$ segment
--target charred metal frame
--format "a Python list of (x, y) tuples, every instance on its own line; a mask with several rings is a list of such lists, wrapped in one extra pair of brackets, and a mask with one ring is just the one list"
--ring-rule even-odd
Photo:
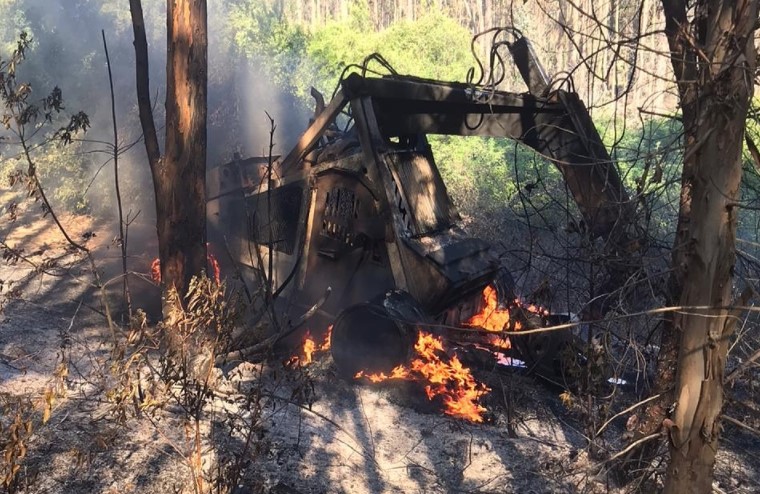
[[(335, 318), (341, 310), (396, 289), (407, 291), (430, 315), (442, 315), (451, 307), (495, 280), (500, 267), (486, 242), (467, 236), (438, 171), (426, 134), (506, 137), (525, 143), (558, 166), (580, 209), (589, 232), (596, 236), (609, 235), (625, 215), (629, 200), (616, 169), (577, 94), (559, 89), (550, 92), (548, 81), (526, 39), (520, 38), (510, 48), (530, 93), (516, 94), (470, 84), (443, 82), (396, 75), (379, 78), (351, 74), (341, 82), (341, 88), (299, 139), (298, 143), (276, 166), (275, 179), (252, 184), (250, 176), (261, 178), (262, 159), (240, 160), (215, 168), (208, 182), (237, 180), (237, 186), (222, 186), (211, 194), (211, 209), (221, 216), (221, 222), (235, 230), (238, 242), (232, 252), (244, 263), (252, 267), (252, 255), (245, 253), (252, 234), (231, 223), (239, 222), (243, 210), (253, 207), (271, 190), (298, 183), (304, 189), (298, 216), (298, 240), (292, 252), (280, 252), (259, 243), (261, 257), (273, 256), (276, 273), (269, 273), (276, 283), (295, 278), (289, 299), (300, 311), (314, 302), (329, 285), (334, 293), (322, 308), (326, 318)], [(351, 130), (331, 140), (325, 136), (346, 109), (354, 123)]]

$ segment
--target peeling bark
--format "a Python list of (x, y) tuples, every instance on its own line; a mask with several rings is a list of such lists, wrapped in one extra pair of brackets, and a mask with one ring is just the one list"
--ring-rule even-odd
[(200, 273), (206, 266), (206, 211), (205, 188), (207, 93), (207, 9), (205, 0), (167, 0), (167, 73), (165, 157), (159, 168), (160, 177), (156, 191), (158, 220), (157, 225), (163, 285), (165, 289), (173, 286), (183, 295), (186, 291), (191, 277)]
[[(682, 107), (685, 137), (685, 151), (679, 219), (673, 253), (673, 273), (669, 287), (672, 301), (683, 307), (725, 307), (732, 304), (732, 278), (735, 259), (736, 211), (742, 174), (741, 155), (745, 119), (752, 95), (755, 54), (753, 36), (758, 0), (740, 0), (733, 2), (714, 2), (703, 0), (696, 4), (694, 19), (688, 20), (685, 2), (681, 0), (663, 0), (667, 34)], [(685, 310), (675, 313), (670, 320), (664, 338), (672, 343), (658, 365), (660, 370), (677, 365), (673, 397), (676, 407), (670, 420), (671, 459), (665, 486), (665, 493), (710, 492), (720, 429), (719, 418), (723, 402), (723, 378), (728, 342), (733, 323), (728, 310), (717, 309)]]
[(167, 74), (165, 155), (161, 157), (151, 106), (148, 72), (148, 54), (141, 0), (130, 0), (130, 9), (135, 40), (137, 93), (140, 119), (154, 186), (163, 298), (172, 286), (181, 294), (185, 294), (191, 278), (206, 268), (206, 210), (205, 187), (207, 95), (207, 9), (205, 0), (167, 0)]

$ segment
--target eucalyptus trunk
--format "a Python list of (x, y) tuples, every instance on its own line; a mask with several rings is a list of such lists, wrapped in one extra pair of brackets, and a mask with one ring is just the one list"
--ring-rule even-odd
[(173, 287), (183, 296), (186, 292), (191, 278), (206, 268), (206, 196), (205, 192), (207, 97), (207, 9), (205, 0), (167, 0), (167, 75), (165, 156), (158, 168), (158, 177), (154, 172), (157, 214), (157, 224), (162, 280), (165, 289)]
[(757, 19), (757, 0), (738, 0), (730, 2), (701, 0), (696, 4), (693, 18), (688, 18), (687, 7), (682, 0), (663, 0), (666, 28), (683, 116), (685, 153), (679, 219), (673, 253), (673, 275), (670, 288), (672, 297), (683, 309), (674, 313), (667, 330), (665, 351), (670, 351), (660, 363), (664, 367), (676, 366), (673, 414), (663, 422), (670, 432), (670, 460), (665, 487), (665, 493), (711, 492), (713, 472), (720, 428), (725, 361), (734, 319), (727, 308), (733, 303), (732, 278), (735, 260), (735, 240), (739, 191), (742, 174), (741, 156), (745, 121), (753, 90), (756, 54), (753, 36)]

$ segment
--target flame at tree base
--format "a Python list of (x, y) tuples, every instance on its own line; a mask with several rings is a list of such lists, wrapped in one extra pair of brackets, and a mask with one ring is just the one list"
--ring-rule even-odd
[[(211, 271), (210, 276), (213, 275), (213, 280), (220, 284), (221, 280), (221, 275), (219, 263), (215, 256), (211, 252), (207, 252), (207, 260), (208, 266)], [(156, 284), (160, 284), (162, 279), (161, 270), (161, 263), (159, 258), (155, 258), (152, 262), (150, 268), (151, 278)]]
[(483, 422), (486, 409), (478, 403), (479, 397), (491, 391), (486, 385), (477, 382), (469, 369), (463, 365), (456, 355), (448, 359), (443, 347), (442, 340), (428, 333), (420, 331), (414, 348), (417, 356), (408, 366), (401, 365), (396, 367), (387, 375), (383, 373), (367, 374), (361, 371), (355, 375), (356, 380), (363, 378), (375, 383), (391, 380), (401, 380), (425, 382), (425, 392), (429, 400), (441, 397), (444, 407), (444, 413), (456, 417), (479, 423)]

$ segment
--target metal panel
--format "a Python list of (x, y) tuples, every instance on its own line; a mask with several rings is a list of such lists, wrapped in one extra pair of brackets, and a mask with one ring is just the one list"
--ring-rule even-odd
[(315, 120), (304, 133), (298, 141), (296, 145), (286, 157), (282, 160), (282, 173), (285, 175), (292, 173), (300, 167), (304, 158), (313, 148), (328, 128), (335, 120), (346, 104), (348, 100), (344, 97), (342, 92), (340, 90), (330, 103)]
[(420, 153), (390, 153), (386, 155), (386, 159), (404, 192), (416, 230), (414, 234), (421, 235), (438, 231), (448, 228), (457, 220), (458, 216), (449, 198), (445, 187), (439, 175), (428, 158)]

